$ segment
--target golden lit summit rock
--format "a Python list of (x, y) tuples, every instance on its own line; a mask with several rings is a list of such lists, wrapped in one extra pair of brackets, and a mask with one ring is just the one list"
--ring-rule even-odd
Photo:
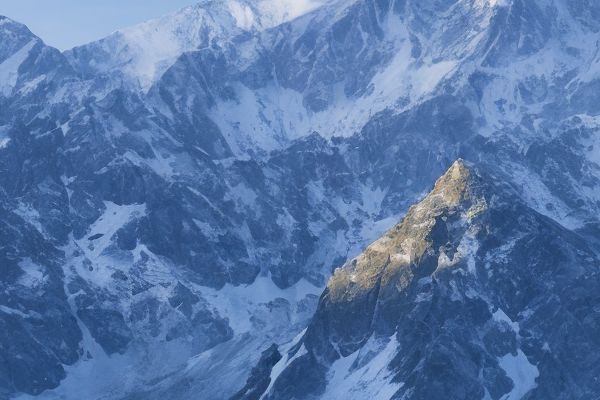
[(432, 249), (432, 233), (439, 221), (457, 213), (464, 213), (465, 219), (470, 219), (469, 212), (476, 204), (479, 211), (485, 203), (485, 199), (479, 197), (474, 192), (478, 185), (476, 175), (462, 159), (455, 161), (445, 174), (437, 180), (432, 191), (419, 203), (411, 208), (401, 223), (389, 230), (384, 236), (373, 243), (361, 254), (336, 271), (328, 284), (330, 300), (334, 302), (347, 301), (372, 289), (377, 285), (386, 286), (393, 283), (400, 291), (410, 283), (423, 255)]

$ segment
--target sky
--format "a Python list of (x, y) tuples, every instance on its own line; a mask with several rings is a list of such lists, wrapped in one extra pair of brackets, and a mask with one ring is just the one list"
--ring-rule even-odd
[(175, 11), (187, 5), (198, 2), (198, 0), (0, 0), (0, 14), (27, 25), (32, 32), (38, 36), (47, 44), (65, 50), (106, 36), (116, 30), (128, 26)]

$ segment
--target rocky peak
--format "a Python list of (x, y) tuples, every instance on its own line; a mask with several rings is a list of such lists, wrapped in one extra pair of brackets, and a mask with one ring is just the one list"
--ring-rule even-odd
[(470, 167), (461, 159), (454, 162), (444, 175), (439, 178), (436, 182), (433, 191), (431, 192), (431, 196), (441, 197), (447, 206), (455, 206), (459, 204), (463, 201), (469, 198), (469, 189), (471, 186), (473, 174), (470, 169)]
[(462, 160), (457, 160), (435, 184), (433, 190), (419, 203), (411, 208), (402, 222), (392, 228), (381, 238), (373, 243), (360, 255), (336, 271), (328, 286), (330, 301), (346, 301), (367, 291), (373, 290), (376, 286), (389, 284), (397, 274), (402, 275), (401, 281), (407, 283), (409, 278), (422, 264), (424, 257), (435, 251), (434, 247), (440, 245), (439, 241), (447, 238), (448, 225), (465, 228), (465, 223), (485, 209), (486, 199), (482, 191), (483, 181), (478, 172)]

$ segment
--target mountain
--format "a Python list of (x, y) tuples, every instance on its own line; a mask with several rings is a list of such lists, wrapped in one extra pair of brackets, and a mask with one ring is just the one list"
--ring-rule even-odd
[[(593, 310), (598, 301), (600, 275), (598, 255), (582, 238), (524, 204), (509, 185), (459, 160), (436, 183), (433, 190), (420, 202), (411, 208), (401, 222), (334, 273), (320, 299), (318, 309), (304, 336), (263, 373), (270, 381), (265, 399), (363, 399), (367, 398), (422, 399), (521, 399), (589, 399), (600, 391), (597, 380), (600, 321)], [(250, 393), (246, 398), (260, 398)]]
[[(590, 0), (432, 0), (414, 1), (384, 0), (274, 1), (209, 0), (62, 53), (46, 45), (22, 24), (0, 17), (0, 261), (5, 268), (0, 281), (0, 366), (0, 397), (53, 399), (226, 398), (265, 391), (265, 371), (290, 360), (288, 346), (302, 342), (313, 353), (331, 333), (318, 324), (324, 317), (337, 321), (333, 306), (319, 305), (319, 297), (336, 268), (354, 258), (401, 219), (458, 157), (511, 188), (509, 197), (523, 208), (513, 212), (541, 221), (527, 228), (534, 237), (548, 230), (575, 242), (568, 248), (597, 252), (599, 227), (598, 84), (599, 7)], [(309, 386), (319, 390), (326, 369), (340, 359), (324, 345), (320, 366)], [(493, 399), (512, 389), (493, 362), (489, 368), (506, 384), (477, 383), (474, 390), (494, 387)], [(537, 353), (523, 343), (520, 350), (541, 371)], [(515, 309), (492, 301), (512, 319), (519, 322)], [(407, 389), (421, 386), (401, 375)], [(533, 245), (522, 251), (542, 259)], [(596, 322), (593, 306), (587, 308), (591, 326)], [(557, 285), (575, 284), (573, 280), (555, 278)], [(566, 333), (576, 335), (581, 331), (565, 324)], [(482, 347), (489, 359), (502, 356)], [(474, 378), (463, 370), (455, 378)], [(561, 393), (576, 387), (577, 377)], [(506, 245), (514, 233), (506, 228)]]
[(289, 0), (261, 1), (234, 0), (220, 1), (208, 0), (185, 8), (173, 14), (118, 31), (99, 41), (75, 48), (65, 53), (72, 63), (76, 65), (78, 70), (89, 76), (102, 74), (115, 75), (146, 91), (185, 53), (226, 46), (231, 42), (235, 43), (252, 34), (281, 24), (318, 7), (321, 3), (317, 0), (295, 2)]

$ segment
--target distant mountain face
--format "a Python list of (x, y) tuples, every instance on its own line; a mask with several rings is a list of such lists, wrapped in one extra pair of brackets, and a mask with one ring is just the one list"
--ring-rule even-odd
[(319, 0), (298, 1), (284, 0), (269, 1), (265, 0), (250, 1), (242, 0), (214, 1), (210, 0), (186, 8), (167, 16), (118, 31), (104, 39), (67, 51), (66, 55), (79, 71), (90, 77), (106, 74), (112, 78), (124, 79), (134, 87), (147, 91), (177, 60), (184, 53), (224, 46), (234, 39), (252, 36), (258, 32), (279, 25), (320, 6), (324, 3)]
[[(530, 294), (517, 305), (508, 302), (505, 272), (480, 280), (485, 249), (508, 246), (521, 230), (536, 240), (510, 255), (521, 268), (557, 273), (555, 294), (595, 327), (593, 298), (588, 298), (581, 277), (593, 270), (598, 242), (599, 180), (598, 106), (600, 6), (589, 0), (493, 0), (401, 1), (397, 0), (263, 1), (205, 1), (64, 53), (45, 45), (24, 26), (0, 16), (0, 263), (6, 271), (0, 279), (0, 358), (0, 396), (56, 398), (222, 398), (267, 392), (273, 398), (289, 398), (290, 393), (321, 396), (333, 387), (326, 372), (368, 347), (393, 346), (382, 354), (399, 354), (395, 361), (376, 358), (381, 365), (390, 366), (386, 389), (410, 399), (428, 395), (422, 384), (440, 364), (430, 354), (436, 349), (412, 337), (422, 331), (399, 325), (398, 320), (414, 321), (419, 278), (406, 277), (409, 292), (388, 290), (392, 308), (371, 325), (364, 320), (381, 301), (368, 286), (355, 294), (342, 271), (333, 276), (343, 302), (328, 303), (331, 282), (317, 310), (318, 297), (335, 268), (358, 255), (405, 214), (459, 156), (508, 184), (516, 209), (507, 210), (505, 222), (458, 222), (446, 236), (460, 241), (473, 226), (492, 226), (495, 233), (477, 238), (473, 257), (477, 274), (455, 279), (462, 306), (478, 308), (470, 323), (477, 331), (462, 335), (465, 342), (441, 341), (452, 376), (431, 391), (464, 379), (474, 382), (471, 394), (522, 398), (520, 389), (552, 390), (584, 398), (594, 388), (584, 381), (588, 375), (564, 367), (565, 377), (547, 376), (540, 342), (488, 321), (499, 310), (533, 336), (550, 332), (545, 318), (518, 316), (534, 303), (551, 297), (534, 291), (542, 278), (525, 275), (513, 282), (514, 292)], [(296, 362), (318, 362), (313, 381), (299, 380), (291, 393), (285, 390), (295, 370), (289, 343), (302, 343), (307, 353)], [(518, 386), (500, 360), (508, 354), (504, 362), (530, 366), (528, 386)], [(564, 335), (581, 333), (566, 318), (553, 325), (559, 333), (547, 345), (567, 349)], [(440, 286), (425, 282), (422, 290), (448, 291), (448, 274), (467, 268), (458, 264), (443, 271)], [(484, 358), (459, 369), (456, 355), (479, 353)], [(515, 345), (500, 347), (480, 339), (490, 332)], [(342, 329), (347, 312), (357, 312), (357, 330)], [(476, 289), (490, 301), (466, 299), (462, 288)], [(284, 364), (286, 373), (275, 381), (263, 373)], [(456, 316), (440, 312), (434, 318), (456, 325)], [(423, 352), (411, 354), (395, 349), (404, 342)], [(564, 238), (568, 243), (556, 247), (548, 235)], [(381, 264), (360, 273), (381, 275)], [(332, 350), (326, 342), (331, 338), (342, 347)], [(317, 309), (305, 336), (294, 339), (308, 324)], [(412, 361), (429, 372), (418, 375)], [(555, 360), (569, 361), (552, 350)], [(412, 274), (438, 275), (426, 270)]]

